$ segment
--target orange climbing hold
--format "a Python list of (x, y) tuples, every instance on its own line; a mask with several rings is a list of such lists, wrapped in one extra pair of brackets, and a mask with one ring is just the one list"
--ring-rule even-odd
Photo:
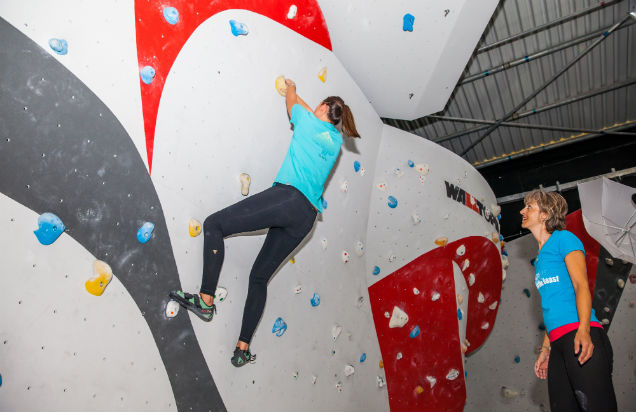
[(441, 237), (436, 239), (435, 239), (434, 243), (439, 246), (443, 247), (447, 245), (448, 243), (448, 238), (446, 237)]
[(96, 296), (101, 296), (103, 293), (106, 287), (112, 279), (113, 275), (111, 268), (108, 264), (100, 260), (96, 260), (93, 265), (94, 271), (94, 276), (85, 282), (85, 287), (88, 292)]
[(415, 392), (418, 394), (422, 394), (424, 391), (423, 387), (420, 385), (419, 385), (415, 388)]
[(382, 360), (379, 361), (379, 366), (380, 368), (384, 368), (384, 365)]

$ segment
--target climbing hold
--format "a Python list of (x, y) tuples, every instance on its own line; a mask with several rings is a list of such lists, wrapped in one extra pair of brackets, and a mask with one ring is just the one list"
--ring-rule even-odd
[(173, 7), (165, 7), (163, 10), (163, 14), (164, 18), (169, 24), (174, 25), (178, 23), (179, 19), (179, 13), (177, 9)]
[(166, 316), (169, 318), (173, 318), (178, 314), (179, 308), (180, 306), (178, 302), (173, 300), (171, 300), (167, 303), (166, 308)]
[(293, 19), (296, 17), (297, 13), (297, 6), (292, 4), (289, 9), (287, 16), (287, 19)]
[(523, 291), (524, 294), (529, 298), (530, 298), (531, 294), (530, 290), (528, 288), (524, 288)]
[(424, 176), (428, 174), (430, 170), (429, 166), (426, 164), (417, 164), (416, 166), (415, 164), (415, 169), (419, 174)]
[(433, 292), (432, 292), (431, 296), (431, 300), (433, 301), (437, 301), (440, 297), (440, 293), (435, 291)]
[(201, 233), (202, 227), (200, 222), (192, 218), (191, 218), (188, 223), (188, 227), (189, 233), (191, 237), (195, 237), (199, 235)]
[(411, 160), (407, 160), (407, 163), (409, 167), (413, 168), (414, 166), (414, 162)]
[(337, 324), (332, 327), (332, 335), (333, 341), (336, 341), (340, 334), (341, 334), (343, 327)]
[(323, 209), (327, 209), (328, 204), (326, 200), (326, 199), (323, 198), (325, 197), (321, 197), (322, 205)]
[(347, 263), (349, 260), (349, 254), (345, 249), (343, 252), (342, 250), (341, 258), (343, 262), (343, 263)]
[(617, 281), (617, 284), (620, 289), (623, 289), (625, 285), (625, 281), (623, 279), (619, 278)]
[(344, 369), (344, 375), (348, 377), (354, 374), (355, 372), (355, 370), (353, 366), (347, 364)]
[(139, 229), (137, 232), (137, 240), (141, 243), (143, 244), (147, 242), (150, 238), (154, 229), (154, 224), (151, 222), (145, 222)]
[(508, 259), (504, 254), (501, 259), (502, 263), (502, 265), (503, 269), (507, 269), (509, 266), (509, 261)]
[(319, 294), (316, 293), (315, 292), (310, 300), (311, 305), (314, 307), (318, 306), (320, 303), (320, 298)]
[(425, 175), (419, 175), (418, 177), (421, 183), (424, 184), (425, 182)]
[(384, 315), (387, 319), (391, 317), (391, 315), (387, 310), (386, 312), (385, 310)]
[(50, 39), (49, 40), (49, 45), (50, 47), (56, 54), (61, 55), (66, 55), (68, 52), (68, 45), (67, 41), (63, 39), (52, 38)]
[(407, 31), (411, 32), (413, 31), (414, 17), (414, 16), (409, 13), (408, 13), (403, 16), (403, 31)]
[(498, 304), (498, 303), (499, 302), (495, 301), (489, 305), (489, 309), (491, 310), (495, 310)]
[(415, 295), (419, 295), (420, 293), (420, 292), (417, 288), (413, 288), (413, 294)]
[(466, 353), (468, 348), (467, 345), (466, 346), (463, 342), (461, 345), (461, 352), (465, 354)]
[(498, 243), (499, 241), (499, 234), (496, 232), (492, 232), (491, 236), (494, 243)]
[(88, 292), (96, 296), (101, 296), (103, 293), (106, 287), (112, 279), (113, 275), (111, 268), (108, 264), (100, 260), (96, 260), (93, 265), (94, 276), (85, 282), (85, 287)]
[(322, 238), (321, 241), (321, 246), (323, 250), (326, 250), (328, 243), (327, 239), (326, 238)]
[(456, 253), (458, 256), (462, 256), (466, 253), (466, 249), (464, 245), (461, 245), (457, 248)]
[(247, 25), (245, 24), (232, 19), (229, 22), (231, 29), (232, 34), (235, 36), (243, 35), (247, 35), (249, 32)]
[(345, 193), (348, 191), (348, 182), (349, 181), (345, 180), (341, 183), (340, 188), (340, 190)]
[(515, 364), (516, 363), (520, 363), (521, 360), (519, 355), (516, 355), (514, 359)]
[(317, 381), (317, 376), (313, 375), (312, 376), (312, 384), (314, 384), (315, 385)]
[(365, 297), (361, 296), (357, 299), (357, 303), (356, 304), (357, 308), (361, 308), (364, 303), (364, 298)]
[(418, 336), (420, 332), (420, 329), (418, 325), (416, 325), (411, 331), (409, 335), (410, 338), (414, 338)]
[(435, 239), (434, 243), (439, 246), (444, 247), (448, 242), (448, 238), (446, 237), (440, 237), (436, 239)]
[(457, 314), (458, 320), (462, 320), (463, 316), (463, 314), (460, 308), (457, 309)]
[(502, 215), (500, 214), (497, 215), (497, 220), (500, 221), (502, 217)]
[(358, 172), (360, 176), (364, 176), (366, 172), (364, 168), (365, 167), (361, 167), (359, 172)]
[(495, 204), (491, 204), (490, 210), (493, 215), (500, 215), (501, 211), (501, 207), (499, 205)]
[(608, 257), (605, 258), (605, 263), (609, 266), (613, 266), (614, 262), (612, 258)]
[(323, 67), (318, 73), (317, 75), (321, 82), (325, 83), (326, 81), (327, 71), (327, 67)]
[(502, 250), (502, 255), (507, 256), (508, 256), (508, 254), (507, 250), (503, 249)]
[(386, 193), (387, 188), (387, 184), (383, 182), (381, 182), (377, 184), (377, 188), (382, 191), (385, 191)]
[(34, 233), (41, 244), (46, 245), (52, 244), (65, 230), (65, 226), (59, 217), (52, 213), (47, 212), (38, 217), (38, 229), (34, 231)]
[(247, 196), (249, 192), (249, 190), (251, 179), (249, 175), (245, 173), (241, 173), (239, 177), (239, 180), (241, 184), (241, 193), (243, 196)]
[(607, 313), (608, 313), (612, 310), (607, 306), (606, 306), (602, 309)]
[(479, 303), (483, 303), (485, 302), (485, 298), (483, 294), (480, 292), (479, 291), (478, 298), (479, 299), (477, 299)]
[(507, 273), (506, 270), (502, 270), (502, 281), (505, 281)]
[(287, 90), (286, 82), (285, 81), (285, 77), (281, 75), (282, 76), (278, 76), (275, 80), (275, 88), (280, 95), (282, 96), (286, 96)]
[(471, 286), (475, 283), (475, 277), (474, 273), (470, 273), (468, 279), (468, 285)]
[(287, 324), (283, 320), (281, 317), (278, 317), (275, 322), (272, 329), (272, 333), (275, 333), (277, 337), (279, 337), (283, 335), (287, 328)]
[(636, 284), (636, 273), (633, 273), (629, 275), (629, 279), (630, 283), (635, 284)]
[(413, 212), (412, 215), (413, 224), (415, 225), (421, 222), (421, 217), (415, 212)]
[(293, 256), (291, 259), (290, 257), (290, 262), (291, 264), (295, 264), (295, 259)]
[(546, 329), (545, 325), (542, 321), (538, 326), (538, 329), (542, 331), (545, 331)]
[(2, 376), (0, 373), (0, 388), (2, 385)]
[(367, 356), (366, 353), (362, 353), (360, 357), (360, 363), (366, 362), (365, 361)]
[(293, 380), (294, 379), (297, 379), (299, 375), (299, 371), (295, 371), (292, 375)]
[(395, 261), (397, 257), (396, 256), (393, 252), (389, 252), (388, 261), (391, 262)]
[(294, 289), (294, 293), (296, 294), (300, 294), (302, 291), (302, 287), (301, 285), (297, 285)]
[(151, 66), (144, 66), (141, 70), (140, 72), (140, 76), (143, 83), (147, 84), (147, 85), (152, 83), (154, 79), (156, 72), (155, 74), (155, 69)]
[(338, 392), (342, 392), (343, 391), (343, 387), (342, 382), (337, 382), (336, 384), (336, 388)]
[(457, 297), (457, 301), (459, 305), (463, 304), (463, 300), (464, 300), (461, 294), (458, 293), (456, 296)]
[(429, 383), (431, 389), (435, 386), (436, 382), (436, 378), (432, 376), (426, 376), (426, 378)]
[(379, 368), (383, 368), (384, 367), (383, 360), (380, 360), (379, 363)]
[(403, 355), (401, 352), (398, 352), (396, 356), (397, 361), (398, 360), (402, 359)]
[(404, 174), (404, 173), (400, 168), (396, 168), (393, 170), (393, 174), (398, 177), (402, 177)]
[(364, 246), (363, 242), (359, 241), (358, 241), (355, 246), (355, 250), (357, 255), (360, 256), (364, 255)]
[(488, 322), (483, 322), (481, 325), (481, 329), (485, 330), (489, 328), (489, 326), (490, 326)]
[(380, 388), (384, 387), (385, 383), (384, 379), (382, 377), (378, 376), (376, 377), (377, 385)]
[(379, 267), (378, 266), (374, 266), (373, 272), (372, 273), (377, 276), (377, 275), (380, 274), (380, 270), (381, 271)]
[(402, 327), (407, 323), (409, 318), (407, 314), (402, 310), (396, 306), (394, 306), (391, 318), (389, 322), (389, 327), (392, 328), (398, 327)]
[(450, 369), (446, 376), (447, 381), (448, 380), (455, 380), (459, 375), (459, 371), (455, 369)]
[(415, 389), (415, 392), (418, 394), (422, 394), (424, 392), (424, 388), (423, 390), (422, 386), (418, 385)]
[(391, 208), (396, 208), (398, 204), (398, 202), (396, 198), (392, 196), (388, 196), (388, 206)]
[(221, 287), (217, 287), (215, 290), (214, 297), (218, 302), (220, 302), (224, 301), (228, 294), (228, 292), (225, 288)]
[(359, 171), (361, 166), (359, 161), (355, 160), (357, 161), (354, 161), (353, 165), (354, 167), (354, 171), (357, 172)]
[(604, 325), (608, 325), (610, 323), (609, 320), (610, 319), (605, 318), (601, 320), (601, 323)]
[(463, 262), (461, 270), (464, 271), (469, 267), (470, 263), (469, 259), (467, 259)]
[(508, 388), (504, 386), (502, 386), (501, 389), (501, 393), (504, 398), (506, 398), (510, 399), (518, 397), (520, 394), (519, 392), (510, 388)]

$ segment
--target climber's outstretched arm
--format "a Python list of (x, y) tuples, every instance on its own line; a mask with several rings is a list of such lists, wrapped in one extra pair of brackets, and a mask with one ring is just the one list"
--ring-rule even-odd
[(297, 95), (296, 90), (296, 86), (294, 82), (290, 79), (286, 79), (285, 82), (287, 87), (286, 100), (286, 105), (289, 116), (291, 116), (291, 110), (294, 104), (299, 104), (304, 107), (307, 111), (313, 112), (313, 111), (306, 102)]

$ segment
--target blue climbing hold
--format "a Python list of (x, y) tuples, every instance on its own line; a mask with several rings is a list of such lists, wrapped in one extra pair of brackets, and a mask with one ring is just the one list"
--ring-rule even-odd
[(54, 214), (46, 212), (39, 216), (38, 221), (38, 229), (34, 231), (34, 233), (41, 244), (46, 245), (50, 245), (65, 231), (65, 227), (61, 219)]
[(178, 23), (179, 19), (179, 13), (177, 9), (173, 7), (165, 7), (163, 10), (163, 15), (165, 19), (169, 24), (174, 25)]
[(2, 376), (0, 373), (0, 388), (2, 385)]
[(465, 376), (466, 378), (467, 376), (467, 371), (464, 372)]
[(366, 362), (365, 361), (367, 357), (366, 353), (362, 353), (360, 357), (360, 363)]
[(146, 84), (150, 84), (153, 82), (155, 75), (155, 69), (151, 66), (145, 66), (141, 69), (140, 74), (141, 80)]
[(515, 356), (514, 361), (516, 363), (520, 363), (520, 356), (516, 355), (518, 356)]
[(151, 222), (145, 222), (138, 230), (137, 234), (137, 238), (140, 243), (146, 243), (150, 238), (154, 229), (154, 224)]
[(325, 197), (321, 197), (322, 204), (322, 208), (325, 209), (327, 209), (328, 205), (328, 202), (323, 198)]
[(281, 317), (278, 317), (275, 322), (272, 329), (272, 333), (274, 333), (279, 337), (283, 335), (287, 328), (287, 324), (285, 323)]
[(316, 293), (314, 293), (313, 296), (310, 301), (312, 306), (315, 307), (319, 305), (320, 303), (320, 296)]
[(501, 218), (501, 214), (498, 214), (497, 216), (497, 220), (499, 220), (500, 222)]
[(500, 242), (502, 240), (504, 240), (503, 234), (502, 236), (500, 233), (499, 238)]
[(391, 208), (396, 208), (398, 204), (398, 202), (396, 198), (392, 196), (388, 196), (388, 206)]
[(525, 288), (524, 287), (523, 292), (529, 299), (531, 295), (531, 294), (529, 289)]
[(68, 52), (68, 45), (67, 41), (63, 39), (62, 39), (53, 38), (49, 39), (49, 45), (52, 50), (59, 55), (66, 55)]
[(374, 274), (372, 275), (376, 275), (380, 274), (380, 270), (381, 271), (379, 267), (377, 266), (375, 266), (372, 273)]
[(235, 36), (243, 35), (247, 35), (249, 31), (246, 25), (235, 20), (230, 20), (229, 22), (231, 29), (232, 34)]
[(457, 316), (459, 320), (462, 320), (462, 316), (463, 318), (461, 310), (458, 307), (457, 312)]
[(502, 251), (502, 255), (507, 256), (508, 256), (508, 253), (506, 249), (503, 249)]
[(407, 162), (409, 167), (413, 168), (414, 166), (414, 162), (412, 160), (408, 160)]
[(418, 325), (416, 325), (411, 331), (409, 335), (411, 337), (409, 338), (414, 338), (418, 336), (420, 333), (420, 329)]
[(409, 13), (408, 13), (404, 15), (403, 20), (403, 31), (408, 31), (413, 32), (414, 16)]
[(355, 160), (353, 166), (354, 164), (354, 171), (357, 172), (359, 171), (361, 166), (359, 161)]

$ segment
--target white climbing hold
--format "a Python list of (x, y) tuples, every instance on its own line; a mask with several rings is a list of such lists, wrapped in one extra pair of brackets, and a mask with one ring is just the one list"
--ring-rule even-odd
[(483, 322), (481, 325), (481, 329), (485, 330), (489, 328), (489, 322)]
[(421, 218), (417, 213), (413, 212), (412, 215), (413, 224), (415, 225), (421, 222)]
[(394, 252), (390, 252), (388, 257), (388, 261), (391, 262), (395, 261), (397, 257), (396, 256), (396, 255), (392, 253)]
[(507, 274), (505, 269), (503, 270), (502, 271), (502, 281), (505, 281), (506, 279)]
[(377, 184), (377, 188), (382, 191), (386, 192), (387, 190), (387, 184), (385, 182), (381, 182)]
[(419, 175), (418, 177), (421, 183), (424, 184), (425, 182), (425, 175)]
[(499, 205), (495, 204), (491, 204), (490, 209), (491, 213), (495, 216), (499, 215), (501, 212), (501, 208)]
[(441, 219), (448, 220), (449, 218), (449, 213), (447, 213), (441, 217), (443, 218)]
[(426, 175), (429, 173), (430, 169), (428, 165), (423, 163), (421, 164), (417, 164), (415, 165), (415, 169), (418, 173), (422, 175)]
[(447, 381), (448, 380), (455, 380), (459, 375), (459, 371), (456, 369), (450, 369), (446, 376)]
[(355, 370), (353, 366), (347, 364), (344, 369), (344, 375), (348, 377), (354, 374), (355, 372)]
[(391, 316), (391, 315), (388, 311), (386, 311), (385, 310), (384, 315), (388, 320)]
[(431, 390), (435, 385), (437, 381), (435, 377), (428, 375), (430, 376), (426, 376), (427, 381), (429, 382)]
[(342, 258), (343, 263), (347, 263), (349, 260), (349, 253), (345, 250), (343, 250), (341, 256), (341, 260)]
[(504, 255), (501, 257), (502, 267), (504, 270), (508, 268), (509, 266), (509, 261), (507, 256)]
[(341, 333), (343, 328), (343, 327), (337, 324), (332, 327), (332, 337), (335, 342)]
[(166, 316), (169, 318), (173, 318), (178, 314), (180, 306), (178, 302), (173, 300), (171, 300), (167, 303), (166, 308)]
[(499, 302), (495, 301), (489, 305), (489, 309), (494, 310), (497, 308), (498, 303)]
[(396, 306), (393, 309), (392, 315), (389, 323), (389, 327), (391, 328), (402, 327), (407, 323), (409, 318), (407, 314), (402, 310)]
[(364, 255), (364, 245), (362, 241), (358, 241), (355, 246), (355, 250), (357, 255), (360, 256)]
[(241, 193), (243, 196), (247, 196), (249, 194), (249, 190), (251, 179), (249, 175), (245, 173), (241, 173), (239, 177), (239, 180), (241, 184)]
[(382, 377), (378, 376), (376, 378), (377, 386), (380, 388), (384, 387), (385, 383), (384, 379)]
[(317, 381), (317, 376), (313, 375), (312, 376), (312, 384), (314, 384), (315, 385)]
[(224, 301), (228, 294), (228, 292), (225, 288), (221, 287), (217, 287), (215, 291), (215, 292), (214, 296), (217, 301), (220, 302)]
[(469, 341), (467, 340), (469, 339), (464, 339), (464, 344), (468, 347), (472, 346), (471, 345)]
[(440, 297), (440, 293), (439, 293), (435, 291), (433, 292), (432, 292), (431, 296), (431, 300), (433, 301), (437, 301)]
[(291, 376), (295, 379), (297, 379), (299, 375), (299, 371), (295, 371), (293, 375)]
[(297, 6), (292, 4), (289, 9), (287, 16), (287, 19), (291, 19), (290, 20), (295, 18), (297, 14)]
[(403, 356), (401, 352), (398, 352), (396, 356), (397, 361), (398, 360), (402, 359)]
[(470, 273), (468, 279), (468, 285), (470, 286), (474, 285), (475, 281), (475, 277), (474, 273)]
[(462, 295), (458, 293), (456, 296), (457, 296), (457, 301), (459, 305), (463, 304), (464, 299), (463, 299)]
[(458, 256), (462, 256), (466, 253), (466, 249), (464, 245), (461, 245), (457, 248), (456, 253)]
[(470, 263), (469, 259), (468, 259), (464, 260), (464, 261), (462, 265), (462, 271), (464, 271), (469, 267)]
[(520, 392), (513, 389), (502, 386), (501, 391), (503, 397), (505, 398), (512, 399), (518, 397), (520, 394)]
[(358, 173), (359, 173), (360, 176), (364, 176), (366, 172), (364, 168), (365, 167), (361, 167)]
[(328, 243), (328, 242), (326, 238), (322, 238), (321, 241), (321, 245), (323, 250), (326, 250)]
[(398, 177), (402, 177), (404, 175), (404, 171), (403, 171), (399, 168), (395, 168), (392, 173)]
[(302, 291), (302, 287), (301, 285), (297, 285), (294, 289), (294, 293), (296, 294), (300, 294)]
[(485, 298), (483, 294), (481, 293), (483, 292), (479, 292), (478, 297), (478, 299), (477, 299), (479, 303), (483, 303), (485, 302)]
[(617, 281), (617, 284), (620, 289), (623, 289), (625, 285), (625, 281), (624, 280), (619, 278)]
[(415, 295), (419, 295), (420, 293), (420, 292), (417, 288), (413, 288), (413, 294)]
[(343, 391), (343, 387), (342, 382), (337, 382), (336, 384), (336, 388), (338, 392), (342, 392)]
[(466, 346), (463, 342), (461, 345), (461, 352), (465, 354), (466, 353), (468, 349), (467, 344)]
[(349, 190), (348, 189), (349, 185), (347, 180), (345, 180), (341, 183), (340, 188), (340, 190), (345, 193)]

